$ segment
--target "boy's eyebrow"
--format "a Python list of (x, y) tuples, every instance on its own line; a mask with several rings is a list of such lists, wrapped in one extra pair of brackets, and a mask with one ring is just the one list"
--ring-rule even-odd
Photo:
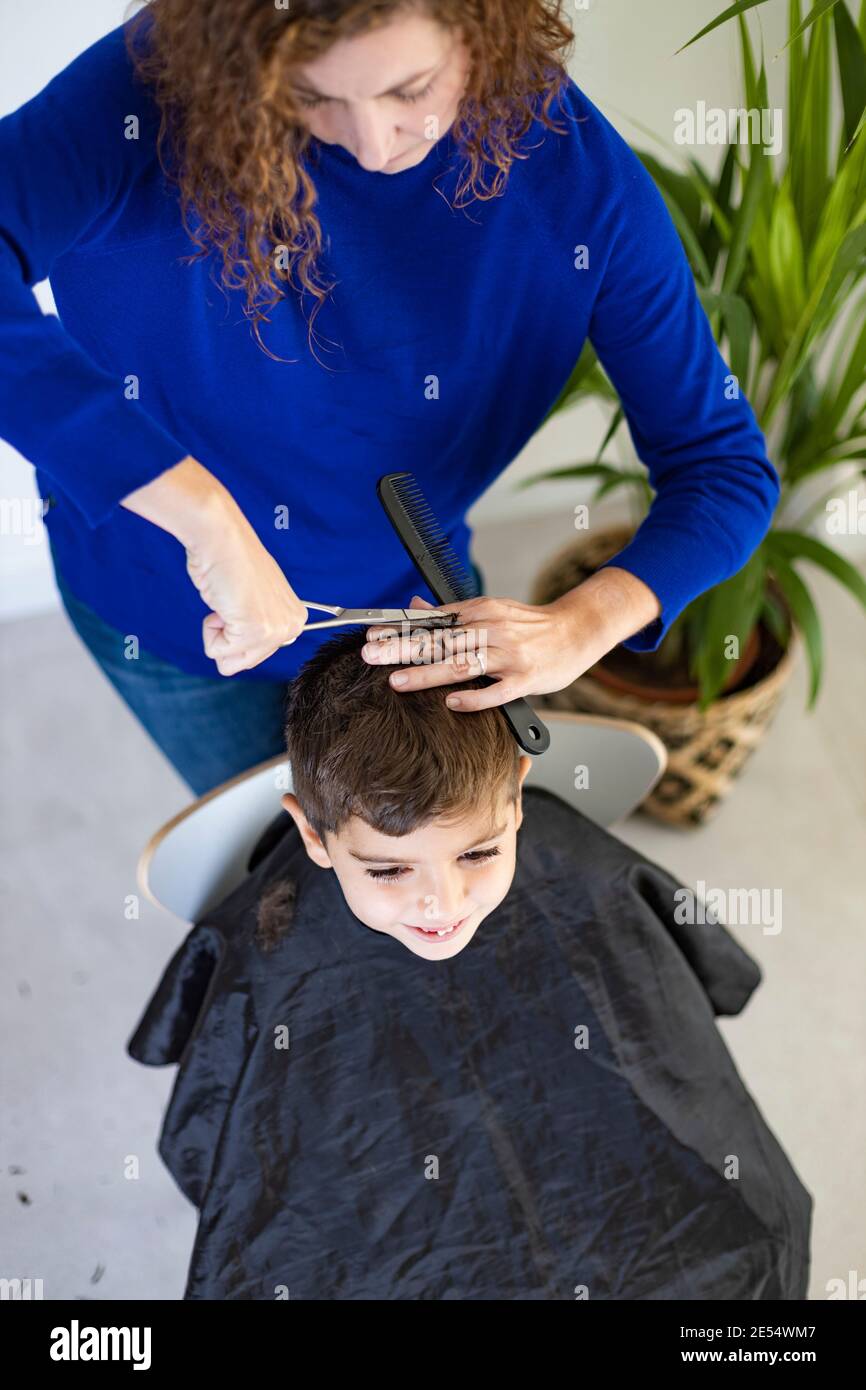
[[(387, 855), (371, 856), (358, 853), (350, 849), (349, 854), (362, 862), (373, 863), (396, 864), (409, 864), (416, 862), (409, 859), (403, 859)], [(490, 840), (499, 836), (507, 829), (507, 821), (502, 826), (495, 828), (461, 853), (467, 853)]]
[[(379, 94), (379, 96), (393, 95), (436, 69), (437, 63), (427, 69), (409, 77), (385, 92)], [(300, 91), (313, 96), (319, 96), (330, 99), (316, 89), (301, 81), (294, 81), (293, 86)]]

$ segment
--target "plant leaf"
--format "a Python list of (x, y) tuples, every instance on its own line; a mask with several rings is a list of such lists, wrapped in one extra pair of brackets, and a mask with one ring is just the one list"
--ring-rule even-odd
[(843, 0), (818, 0), (813, 8), (795, 31), (789, 38), (780, 52), (784, 51), (794, 40), (798, 39), (808, 28), (819, 20), (836, 5), (845, 1)]
[[(727, 293), (733, 293), (737, 291), (745, 269), (754, 226), (765, 193), (772, 184), (771, 160), (764, 152), (763, 144), (756, 146), (749, 145), (749, 163), (741, 202), (736, 219), (721, 288)], [(766, 92), (766, 76), (762, 62), (760, 76), (758, 80), (758, 108), (765, 109), (767, 105)]]
[(738, 295), (699, 290), (699, 297), (708, 314), (713, 310), (720, 312), (729, 346), (729, 361), (732, 371), (739, 383), (742, 391), (746, 394), (749, 377), (751, 344), (755, 326), (751, 309), (745, 299)]
[(719, 695), (731, 670), (730, 660), (725, 651), (728, 641), (736, 637), (738, 651), (742, 653), (759, 616), (764, 590), (764, 557), (760, 547), (737, 573), (709, 592), (703, 629), (694, 665), (700, 686), (699, 708), (703, 710)]
[(847, 559), (822, 542), (801, 532), (780, 530), (771, 530), (765, 539), (764, 544), (773, 562), (780, 556), (785, 560), (800, 559), (808, 560), (823, 568), (848, 589), (866, 611), (866, 579)]
[(742, 15), (747, 11), (767, 1), (765, 0), (738, 0), (719, 15), (696, 34), (685, 44), (680, 48), (675, 50), (675, 54), (680, 53), (706, 35), (738, 15)]
[(620, 399), (603, 370), (591, 342), (587, 338), (580, 356), (563, 388), (539, 427), (544, 424), (556, 414), (574, 404), (580, 399), (587, 397), (595, 398), (599, 397), (616, 402)]
[(704, 236), (703, 245), (711, 279), (723, 247), (729, 244), (732, 236), (731, 215), (731, 194), (736, 164), (734, 146), (729, 145), (723, 161), (716, 186), (710, 184), (701, 166), (694, 160), (690, 161), (703, 198), (711, 212), (711, 219)]
[(595, 461), (581, 464), (572, 464), (546, 471), (521, 480), (515, 484), (515, 490), (520, 490), (543, 481), (574, 479), (584, 477), (596, 477), (606, 479), (612, 476), (621, 477), (621, 471), (610, 464)]
[(819, 280), (831, 262), (844, 236), (862, 222), (866, 208), (866, 138), (861, 134), (843, 157), (836, 173), (809, 257), (808, 280), (810, 291)]
[(771, 174), (766, 157), (761, 153), (753, 155), (748, 172), (743, 197), (734, 226), (734, 232), (726, 263), (722, 284), (723, 292), (734, 293), (738, 290), (746, 265), (749, 243), (765, 189)]
[(779, 310), (779, 316), (786, 334), (793, 331), (802, 314), (806, 299), (805, 268), (802, 242), (790, 190), (790, 181), (786, 173), (777, 191), (770, 226), (768, 249), (769, 271)]
[(608, 478), (596, 491), (593, 496), (593, 501), (598, 501), (604, 496), (618, 487), (626, 484), (631, 485), (636, 484), (642, 487), (645, 483), (645, 475), (639, 472), (631, 470), (617, 470), (615, 477)]
[(843, 141), (847, 145), (855, 138), (866, 107), (866, 48), (845, 4), (838, 4), (833, 11), (834, 31), (844, 114)]
[(847, 276), (852, 272), (859, 276), (866, 267), (866, 225), (860, 225), (852, 229), (843, 239), (836, 252), (830, 273), (815, 311), (815, 319), (818, 327), (823, 327), (826, 320), (832, 317), (833, 301)]
[(802, 77), (802, 88), (798, 97), (796, 122), (792, 135), (789, 165), (792, 195), (804, 247), (811, 248), (827, 200), (829, 183), (829, 141), (831, 117), (829, 19), (825, 16), (817, 18), (812, 31)]
[(776, 553), (769, 559), (768, 564), (791, 609), (795, 623), (803, 638), (809, 669), (810, 681), (807, 709), (813, 708), (820, 688), (823, 665), (823, 644), (820, 622), (811, 596), (803, 581), (781, 553)]
[[(828, 385), (822, 400), (819, 423), (828, 443), (832, 441), (857, 393), (866, 381), (866, 319), (864, 317), (859, 335), (851, 348), (847, 364), (838, 386), (834, 386), (835, 376), (832, 372), (828, 375)], [(847, 345), (844, 337), (839, 346), (843, 351)], [(866, 301), (861, 301), (861, 309)]]
[(804, 458), (811, 461), (819, 450), (816, 441), (818, 419), (823, 398), (816, 381), (813, 363), (808, 362), (790, 392), (787, 402), (787, 415), (785, 431), (780, 446), (780, 453), (787, 460), (789, 477), (796, 472), (798, 455), (802, 452)]
[(790, 637), (790, 627), (786, 610), (782, 607), (771, 592), (765, 591), (761, 612), (762, 619), (780, 646), (786, 650)]
[(700, 194), (689, 174), (671, 169), (650, 153), (637, 149), (635, 152), (660, 189), (666, 191), (678, 206), (682, 215), (697, 236), (701, 229), (702, 205)]
[(848, 233), (837, 249), (830, 269), (813, 289), (800, 320), (776, 372), (772, 387), (763, 412), (762, 424), (765, 429), (780, 403), (792, 388), (794, 381), (804, 367), (813, 341), (833, 317), (837, 307), (834, 301), (847, 277), (853, 271), (858, 278), (866, 264), (866, 226), (858, 226)]
[(799, 0), (789, 0), (789, 13), (788, 26), (791, 37), (789, 45), (790, 50), (789, 57), (788, 90), (787, 119), (792, 121), (803, 85), (804, 51), (805, 47), (802, 33), (798, 33), (802, 20)]
[(596, 460), (600, 461), (603, 454), (624, 419), (624, 411), (621, 405), (619, 405), (613, 415), (611, 421), (596, 455)]

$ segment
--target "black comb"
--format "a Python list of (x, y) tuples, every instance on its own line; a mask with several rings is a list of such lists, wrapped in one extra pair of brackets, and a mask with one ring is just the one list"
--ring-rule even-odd
[[(377, 495), (394, 529), (417, 569), (441, 606), (476, 597), (476, 585), (455, 553), (411, 472), (397, 472), (385, 475), (377, 481)], [(529, 754), (542, 754), (550, 745), (550, 732), (525, 699), (519, 698), (499, 706), (520, 746)], [(480, 676), (479, 681), (483, 686), (497, 683), (495, 676)]]

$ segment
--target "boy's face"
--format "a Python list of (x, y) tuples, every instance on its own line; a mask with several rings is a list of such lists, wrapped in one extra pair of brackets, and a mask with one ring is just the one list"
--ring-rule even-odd
[[(368, 927), (392, 936), (416, 954), (432, 961), (453, 957), (469, 943), (483, 920), (500, 905), (509, 891), (515, 871), (517, 831), (522, 821), (522, 796), (513, 802), (501, 799), (498, 807), (482, 807), (458, 823), (433, 822), (403, 837), (382, 835), (357, 816), (352, 818), (337, 835), (327, 835), (327, 848), (307, 821), (294, 794), (282, 796), (282, 804), (296, 822), (310, 858), (321, 867), (334, 869), (351, 912)], [(520, 788), (532, 762), (528, 755), (520, 756)]]

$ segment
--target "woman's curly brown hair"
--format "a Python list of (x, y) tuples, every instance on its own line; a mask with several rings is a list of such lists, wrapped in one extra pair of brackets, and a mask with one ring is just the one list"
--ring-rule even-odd
[(562, 14), (563, 0), (309, 0), (295, 0), (281, 8), (272, 0), (152, 0), (125, 25), (126, 46), (137, 75), (151, 87), (161, 115), (157, 149), (164, 172), (178, 183), (184, 225), (198, 251), (187, 260), (199, 260), (215, 248), (222, 254), (222, 285), (246, 292), (245, 312), (260, 347), (275, 360), (281, 360), (262, 343), (260, 325), (283, 295), (280, 281), (315, 299), (307, 333), (333, 285), (321, 283), (316, 259), (322, 248), (322, 230), (314, 212), (317, 192), (302, 159), (311, 137), (286, 77), (292, 69), (312, 61), (336, 42), (392, 20), (400, 11), (419, 9), (445, 26), (461, 30), (470, 58), (467, 84), (452, 129), (453, 142), (465, 158), (453, 206), (462, 208), (469, 197), (485, 200), (502, 195), (514, 158), (527, 158), (516, 146), (536, 118), (556, 133), (566, 133), (549, 117), (549, 108), (568, 76), (564, 63), (574, 37)]

